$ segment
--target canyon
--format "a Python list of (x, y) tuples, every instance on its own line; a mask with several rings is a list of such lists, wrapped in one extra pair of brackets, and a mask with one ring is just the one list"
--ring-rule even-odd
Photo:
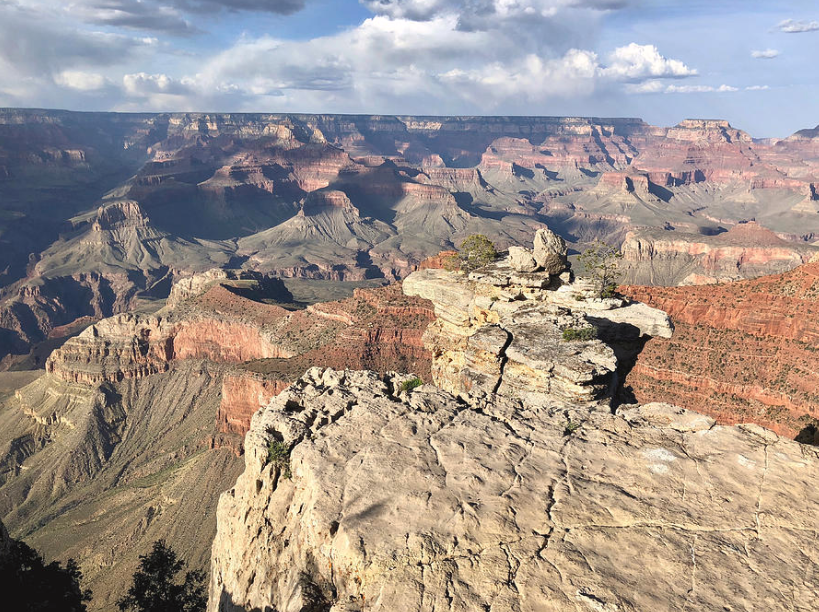
[[(129, 114), (0, 109), (0, 517), (11, 533), (54, 559), (79, 558), (99, 611), (108, 608), (152, 541), (165, 537), (195, 569), (211, 569), (211, 610), (532, 609), (630, 610), (673, 605), (709, 610), (740, 590), (739, 610), (774, 606), (786, 591), (794, 609), (808, 609), (815, 563), (796, 554), (810, 547), (813, 488), (819, 427), (813, 317), (819, 289), (819, 138), (813, 129), (782, 139), (758, 140), (720, 120), (687, 120), (666, 129), (634, 119), (522, 117), (403, 117), (191, 113)], [(569, 268), (579, 252), (601, 240), (622, 248), (620, 297), (601, 298), (595, 283)], [(501, 251), (500, 259), (467, 275), (442, 268), (463, 237), (485, 233)], [(290, 477), (267, 457), (273, 440), (288, 447)], [(638, 561), (623, 563), (622, 550), (639, 560), (647, 549), (659, 560), (648, 574)], [(726, 563), (732, 568), (725, 585), (699, 579)], [(759, 572), (772, 554), (785, 562), (775, 572)]]
[(429, 378), (430, 358), (422, 342), (423, 329), (433, 317), (431, 304), (404, 295), (398, 286), (357, 290), (351, 298), (292, 311), (251, 298), (281, 293), (281, 283), (262, 275), (215, 270), (186, 279), (172, 288), (170, 305), (153, 314), (121, 314), (95, 323), (51, 353), (43, 370), (0, 373), (0, 514), (12, 533), (52, 558), (80, 560), (86, 583), (95, 593), (92, 610), (109, 610), (144, 552), (159, 537), (168, 540), (193, 568), (207, 570), (215, 526), (215, 511), (219, 494), (231, 486), (241, 470), (244, 437), (254, 413), (293, 382), (312, 364), (415, 372)]
[[(580, 252), (595, 239), (626, 246), (632, 271), (628, 281), (667, 284), (712, 282), (782, 271), (805, 261), (819, 232), (817, 137), (809, 129), (783, 139), (758, 140), (720, 120), (686, 120), (673, 127), (654, 127), (638, 119), (558, 117), (436, 117), (184, 113), (128, 114), (5, 109), (0, 116), (0, 369), (14, 369), (48, 355), (46, 350), (90, 323), (119, 313), (157, 311), (176, 282), (215, 268), (238, 269), (282, 277), (347, 281), (404, 279), (423, 259), (455, 246), (467, 235), (485, 233), (502, 248), (525, 244), (535, 230), (548, 225)], [(783, 242), (756, 245), (757, 236), (733, 231), (740, 222), (754, 220)]]

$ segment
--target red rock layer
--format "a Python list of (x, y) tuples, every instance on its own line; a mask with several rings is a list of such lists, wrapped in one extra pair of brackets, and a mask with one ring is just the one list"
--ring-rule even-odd
[(275, 379), (271, 380), (260, 374), (244, 370), (240, 370), (225, 375), (223, 379), (221, 404), (217, 413), (217, 425), (221, 431), (243, 434), (249, 429), (251, 417), (259, 408), (268, 404), (271, 399), (280, 393), (288, 386), (289, 382)]
[[(430, 380), (431, 355), (423, 346), (422, 335), (434, 317), (432, 306), (426, 300), (404, 296), (399, 283), (381, 289), (358, 289), (351, 299), (315, 305), (305, 311), (293, 314), (288, 322), (287, 333), (313, 337), (319, 329), (324, 337), (323, 344), (290, 358), (257, 360), (241, 366), (248, 373), (226, 379), (219, 416), (220, 425), (231, 431), (243, 433), (248, 429), (252, 414), (311, 367), (316, 366), (344, 369), (369, 369), (382, 372), (393, 371), (413, 373), (425, 380)], [(325, 328), (326, 321), (341, 325)]]
[(652, 339), (646, 346), (627, 380), (639, 402), (666, 401), (713, 416), (723, 423), (753, 422), (792, 437), (819, 419), (819, 392), (816, 382), (819, 371), (819, 328), (815, 325), (819, 311), (819, 263), (810, 263), (787, 273), (719, 286), (687, 287), (624, 287), (622, 291), (631, 297), (667, 311), (677, 327), (673, 339)]
[(243, 433), (248, 429), (252, 414), (312, 366), (387, 371), (414, 372), (426, 380), (430, 380), (430, 355), (423, 346), (422, 335), (434, 316), (432, 307), (426, 300), (404, 296), (399, 285), (356, 291), (353, 297), (340, 301), (314, 305), (303, 311), (292, 312), (237, 295), (218, 283), (201, 295), (182, 302), (162, 316), (118, 315), (95, 324), (54, 351), (46, 363), (47, 371), (63, 380), (92, 385), (141, 378), (167, 371), (174, 360), (203, 359), (218, 363), (246, 364), (225, 377), (217, 420), (221, 431), (229, 433)]

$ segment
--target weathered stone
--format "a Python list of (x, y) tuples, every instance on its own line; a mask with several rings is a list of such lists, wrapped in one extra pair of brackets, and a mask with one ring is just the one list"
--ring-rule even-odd
[(533, 253), (530, 250), (523, 247), (511, 246), (508, 250), (508, 258), (510, 266), (516, 271), (525, 272), (533, 272), (537, 271), (539, 266), (535, 260)]
[[(818, 563), (814, 557), (819, 459), (816, 452), (757, 428), (715, 426), (710, 419), (662, 404), (631, 408), (622, 414), (556, 409), (549, 402), (530, 406), (494, 395), (461, 401), (429, 385), (397, 397), (389, 393), (393, 384), (370, 372), (329, 373), (314, 370), (255, 415), (246, 441), (245, 472), (220, 500), (212, 566), (210, 612), (259, 609), (357, 611), (503, 610), (507, 611), (720, 610), (728, 603), (736, 610), (780, 609), (786, 592), (788, 609), (806, 612), (814, 608)], [(280, 439), (294, 445), (290, 458), (291, 480), (266, 459), (269, 440)]]
[[(423, 270), (410, 275), (404, 282), (404, 293), (432, 300), (437, 318), (424, 333), (424, 344), (432, 353), (432, 375), (434, 384), (454, 394), (468, 394), (477, 391), (494, 391), (530, 402), (541, 402), (548, 396), (551, 400), (577, 404), (593, 402), (610, 392), (617, 364), (612, 348), (598, 340), (566, 342), (561, 335), (566, 328), (607, 327), (607, 339), (632, 341), (641, 335), (671, 336), (672, 328), (667, 316), (661, 311), (639, 304), (622, 307), (623, 300), (600, 301), (584, 299), (568, 284), (554, 290), (548, 288), (549, 275), (545, 273), (517, 274), (544, 282), (545, 288), (522, 287), (514, 281), (519, 277), (506, 275), (510, 268), (501, 265), (489, 266), (479, 277), (466, 279), (461, 275), (441, 270)], [(507, 287), (501, 289), (496, 278), (511, 279)], [(497, 340), (488, 343), (484, 336)]]
[(539, 267), (543, 268), (545, 272), (553, 276), (559, 275), (567, 269), (568, 265), (567, 255), (568, 251), (565, 241), (559, 236), (547, 228), (545, 229), (540, 229), (535, 233), (534, 242), (534, 258)]

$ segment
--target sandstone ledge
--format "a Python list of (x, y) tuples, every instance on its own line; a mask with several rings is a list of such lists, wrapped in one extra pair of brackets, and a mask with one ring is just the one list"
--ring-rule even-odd
[[(499, 610), (519, 611), (709, 610), (814, 609), (818, 565), (814, 551), (817, 526), (817, 452), (755, 426), (721, 427), (709, 418), (663, 404), (632, 407), (617, 415), (599, 411), (556, 409), (548, 404), (530, 406), (494, 395), (462, 401), (430, 385), (396, 396), (397, 380), (370, 373), (314, 369), (255, 415), (246, 442), (246, 469), (233, 489), (221, 496), (212, 567), (210, 612), (258, 609), (354, 611)], [(275, 437), (296, 445), (291, 454), (292, 481), (266, 461), (268, 441)]]
[[(466, 277), (456, 272), (428, 269), (413, 273), (403, 281), (403, 293), (432, 301), (437, 317), (424, 334), (424, 344), (432, 352), (432, 376), (435, 384), (454, 394), (492, 392), (537, 403), (562, 401), (574, 406), (611, 396), (619, 383), (618, 368), (640, 347), (639, 338), (645, 335), (671, 337), (673, 329), (668, 316), (660, 310), (638, 303), (628, 305), (621, 299), (593, 299), (589, 283), (582, 281), (569, 282), (568, 273), (561, 280), (546, 273), (518, 273), (503, 261)], [(601, 338), (568, 342), (563, 339), (563, 330), (586, 328), (593, 325)]]

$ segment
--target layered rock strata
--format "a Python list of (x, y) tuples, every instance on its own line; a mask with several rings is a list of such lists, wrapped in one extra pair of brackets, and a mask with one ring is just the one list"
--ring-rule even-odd
[[(661, 403), (629, 408), (618, 413), (556, 407), (550, 401), (529, 405), (496, 395), (459, 399), (431, 385), (400, 393), (402, 379), (372, 373), (313, 369), (254, 416), (246, 441), (245, 472), (219, 502), (217, 536), (214, 541), (209, 611), (235, 612), (254, 609), (358, 611), (497, 610), (521, 611), (690, 609), (697, 610), (780, 608), (812, 610), (817, 562), (811, 555), (816, 527), (817, 453), (756, 426), (722, 427), (709, 418)], [(286, 462), (268, 461), (268, 447), (274, 440), (292, 449)]]
[(816, 374), (819, 370), (816, 348), (819, 337), (814, 321), (819, 314), (819, 263), (809, 263), (786, 273), (718, 286), (674, 288), (652, 287), (623, 287), (625, 294), (668, 312), (675, 324), (676, 332), (672, 338), (650, 340), (627, 381), (639, 401), (653, 401), (660, 398), (714, 417), (721, 423), (755, 422), (792, 438), (803, 433), (807, 441), (814, 441), (819, 421), (819, 396), (816, 392)]
[[(612, 394), (620, 382), (617, 375), (619, 361), (628, 361), (624, 344), (646, 335), (671, 336), (672, 328), (665, 313), (641, 304), (629, 304), (617, 299), (595, 299), (591, 283), (585, 280), (570, 282), (566, 272), (562, 281), (546, 272), (524, 273), (512, 268), (507, 259), (464, 277), (461, 273), (430, 269), (415, 272), (404, 280), (403, 289), (407, 295), (425, 298), (434, 304), (436, 319), (424, 334), (424, 343), (432, 353), (432, 376), (438, 386), (454, 394), (482, 391), (539, 401), (590, 402)], [(575, 336), (571, 333), (594, 329), (591, 336)], [(597, 334), (622, 350), (618, 351), (597, 338)]]
[(786, 241), (753, 221), (736, 225), (726, 232), (713, 236), (696, 235), (670, 231), (642, 230), (629, 233), (622, 246), (623, 259), (620, 268), (622, 284), (668, 286), (709, 284), (753, 278), (787, 271), (806, 263), (819, 253), (819, 247), (803, 242)]
[[(421, 260), (476, 233), (486, 234), (502, 248), (522, 245), (545, 223), (578, 243), (577, 250), (598, 239), (620, 245), (633, 230), (672, 227), (681, 232), (711, 234), (753, 217), (795, 243), (766, 254), (755, 254), (753, 240), (729, 249), (714, 262), (715, 271), (692, 269), (684, 274), (668, 260), (668, 246), (656, 245), (657, 264), (645, 263), (646, 241), (641, 263), (662, 282), (696, 282), (731, 277), (730, 261), (740, 261), (739, 276), (783, 270), (789, 263), (787, 253), (819, 239), (817, 138), (811, 129), (787, 139), (758, 141), (724, 121), (688, 120), (669, 128), (654, 127), (635, 119), (528, 117), (412, 117), (193, 113), (136, 115), (5, 109), (0, 114), (0, 247), (6, 259), (0, 269), (0, 370), (19, 366), (33, 345), (76, 330), (77, 326), (140, 307), (166, 296), (173, 281), (214, 268), (240, 268), (281, 276), (342, 281), (406, 277)], [(519, 251), (520, 264), (530, 271), (532, 261)]]

